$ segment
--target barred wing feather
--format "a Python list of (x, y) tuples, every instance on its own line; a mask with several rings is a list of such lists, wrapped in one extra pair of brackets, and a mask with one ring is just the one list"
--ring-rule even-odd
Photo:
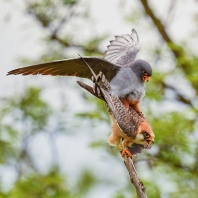
[(125, 67), (135, 60), (136, 56), (139, 51), (139, 40), (138, 35), (135, 29), (132, 29), (132, 30), (131, 34), (125, 34), (121, 36), (115, 36), (115, 40), (110, 41), (110, 44), (112, 44), (108, 46), (108, 50), (105, 53), (104, 58), (109, 61), (121, 67)]

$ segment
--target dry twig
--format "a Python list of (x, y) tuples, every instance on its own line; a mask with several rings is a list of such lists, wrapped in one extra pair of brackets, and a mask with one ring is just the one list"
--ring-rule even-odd
[(132, 184), (133, 184), (136, 190), (137, 196), (139, 198), (148, 198), (146, 192), (146, 188), (145, 188), (143, 183), (142, 183), (138, 177), (135, 167), (131, 158), (127, 155), (125, 155), (124, 158), (124, 162), (126, 167), (128, 171), (130, 176), (130, 180)]

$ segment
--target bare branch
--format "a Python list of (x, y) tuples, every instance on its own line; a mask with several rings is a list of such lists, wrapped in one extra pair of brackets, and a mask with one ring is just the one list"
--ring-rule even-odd
[(161, 21), (162, 20), (158, 19), (149, 5), (147, 0), (140, 0), (140, 2), (141, 2), (145, 12), (151, 19), (164, 40), (167, 44), (172, 52), (174, 54), (175, 58), (179, 59), (179, 58), (183, 57), (183, 52), (180, 47), (175, 45), (172, 40), (170, 36), (167, 32), (164, 25)]
[(51, 35), (55, 37), (62, 28), (74, 14), (74, 9), (75, 11), (74, 7), (76, 6), (73, 5), (71, 6), (69, 7), (71, 8), (69, 8), (67, 13), (66, 14), (60, 21), (56, 28), (53, 29), (55, 30), (53, 30)]
[(165, 27), (168, 23), (173, 22), (173, 17), (175, 13), (176, 3), (179, 1), (176, 0), (174, 1), (170, 1), (170, 4), (167, 12), (167, 16), (165, 20), (164, 21), (164, 22)]
[(137, 196), (139, 198), (148, 198), (146, 192), (146, 188), (145, 188), (143, 183), (142, 183), (138, 177), (135, 167), (131, 158), (127, 155), (125, 155), (124, 158), (124, 162), (126, 167), (128, 171), (130, 176), (130, 180), (132, 184), (133, 184), (136, 190)]
[(197, 95), (198, 93), (197, 78), (192, 78), (188, 76), (191, 76), (191, 69), (194, 69), (194, 64), (196, 64), (192, 58), (189, 58), (187, 54), (182, 46), (175, 43), (174, 42), (171, 37), (168, 33), (166, 29), (164, 24), (162, 22), (155, 14), (151, 7), (149, 6), (148, 1), (149, 0), (140, 0), (141, 3), (144, 9), (146, 15), (147, 15), (150, 17), (158, 31), (174, 56), (177, 62), (180, 66), (183, 71), (187, 74), (187, 78), (191, 81), (193, 87), (196, 91)]
[(72, 43), (70, 43), (65, 39), (60, 38), (58, 35), (54, 34), (50, 35), (49, 34), (49, 38), (52, 40), (56, 41), (61, 45), (65, 47), (72, 47), (81, 48), (85, 50), (86, 52), (93, 53), (93, 52), (96, 53), (100, 54), (104, 53), (99, 49), (95, 48), (88, 47), (90, 46), (85, 46), (78, 44), (77, 45)]

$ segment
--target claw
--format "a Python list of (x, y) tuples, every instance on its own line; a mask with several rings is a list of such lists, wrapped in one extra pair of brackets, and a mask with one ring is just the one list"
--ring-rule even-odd
[(131, 158), (132, 158), (132, 155), (130, 151), (126, 148), (123, 148), (119, 143), (118, 148), (122, 151), (120, 151), (123, 158), (126, 154), (127, 155)]
[(122, 144), (118, 144), (118, 147), (122, 152), (123, 148), (121, 145)]
[(121, 152), (122, 157), (125, 157), (123, 156), (127, 155), (131, 158), (132, 158), (132, 154), (131, 153), (128, 149), (124, 148), (123, 148)]

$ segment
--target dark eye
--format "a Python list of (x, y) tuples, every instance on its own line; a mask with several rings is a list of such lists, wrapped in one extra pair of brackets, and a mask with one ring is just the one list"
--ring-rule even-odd
[(143, 74), (147, 76), (148, 75), (146, 71), (143, 70)]
[(149, 138), (150, 137), (149, 133), (145, 132), (143, 133), (144, 137)]

